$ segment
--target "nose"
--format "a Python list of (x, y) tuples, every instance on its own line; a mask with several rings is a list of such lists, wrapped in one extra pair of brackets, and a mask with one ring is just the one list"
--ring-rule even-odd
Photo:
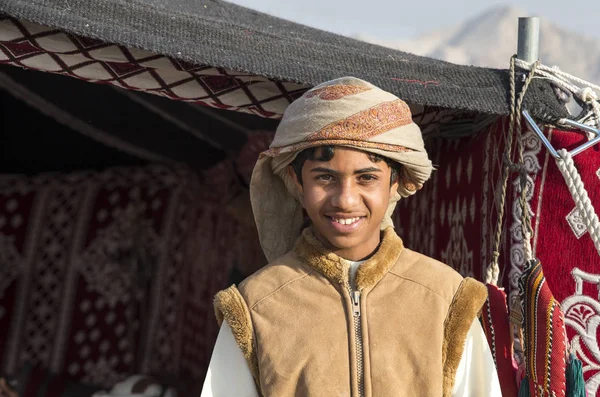
[(342, 183), (340, 183), (332, 196), (331, 200), (331, 204), (335, 207), (341, 210), (350, 210), (356, 207), (360, 200), (359, 196), (359, 192), (356, 186), (349, 181), (345, 181)]

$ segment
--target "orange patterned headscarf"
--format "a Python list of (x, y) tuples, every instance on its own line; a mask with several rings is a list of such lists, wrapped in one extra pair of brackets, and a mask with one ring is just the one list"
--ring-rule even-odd
[(367, 82), (353, 77), (344, 77), (321, 84), (308, 91), (287, 108), (269, 150), (261, 154), (253, 172), (250, 188), (251, 201), (262, 247), (268, 260), (273, 260), (289, 251), (300, 234), (303, 220), (301, 207), (295, 185), (285, 170), (299, 152), (307, 148), (326, 145), (344, 146), (377, 154), (395, 161), (403, 165), (397, 194), (392, 198), (381, 227), (393, 226), (391, 216), (398, 200), (415, 193), (431, 175), (432, 165), (426, 153), (420, 129), (412, 120), (412, 115), (407, 104), (392, 94), (382, 90)]

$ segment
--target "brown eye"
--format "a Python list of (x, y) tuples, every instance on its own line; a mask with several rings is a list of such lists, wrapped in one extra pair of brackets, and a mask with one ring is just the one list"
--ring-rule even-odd
[(323, 181), (329, 181), (333, 180), (333, 176), (328, 174), (324, 174), (323, 175), (319, 175), (315, 178), (318, 180)]
[(377, 176), (370, 174), (364, 174), (360, 176), (360, 179), (363, 181), (372, 181), (377, 180)]

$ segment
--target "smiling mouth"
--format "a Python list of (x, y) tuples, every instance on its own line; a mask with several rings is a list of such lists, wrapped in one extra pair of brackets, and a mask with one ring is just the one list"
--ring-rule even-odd
[(329, 217), (333, 222), (343, 225), (350, 225), (355, 223), (359, 221), (362, 217), (345, 218), (341, 218)]
[(346, 235), (354, 232), (360, 228), (366, 218), (365, 216), (351, 217), (327, 216), (325, 216), (329, 219), (330, 225), (337, 233), (341, 233)]

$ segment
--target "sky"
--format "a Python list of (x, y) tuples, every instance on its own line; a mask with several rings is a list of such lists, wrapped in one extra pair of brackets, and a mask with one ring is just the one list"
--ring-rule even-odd
[(380, 40), (407, 39), (443, 28), (455, 26), (492, 8), (509, 5), (525, 11), (525, 16), (536, 16), (545, 18), (566, 29), (591, 37), (600, 38), (600, 1), (582, 0), (561, 1), (555, 0), (530, 0), (497, 2), (482, 0), (347, 0), (226, 0), (234, 3), (317, 28), (348, 36), (365, 35)]

